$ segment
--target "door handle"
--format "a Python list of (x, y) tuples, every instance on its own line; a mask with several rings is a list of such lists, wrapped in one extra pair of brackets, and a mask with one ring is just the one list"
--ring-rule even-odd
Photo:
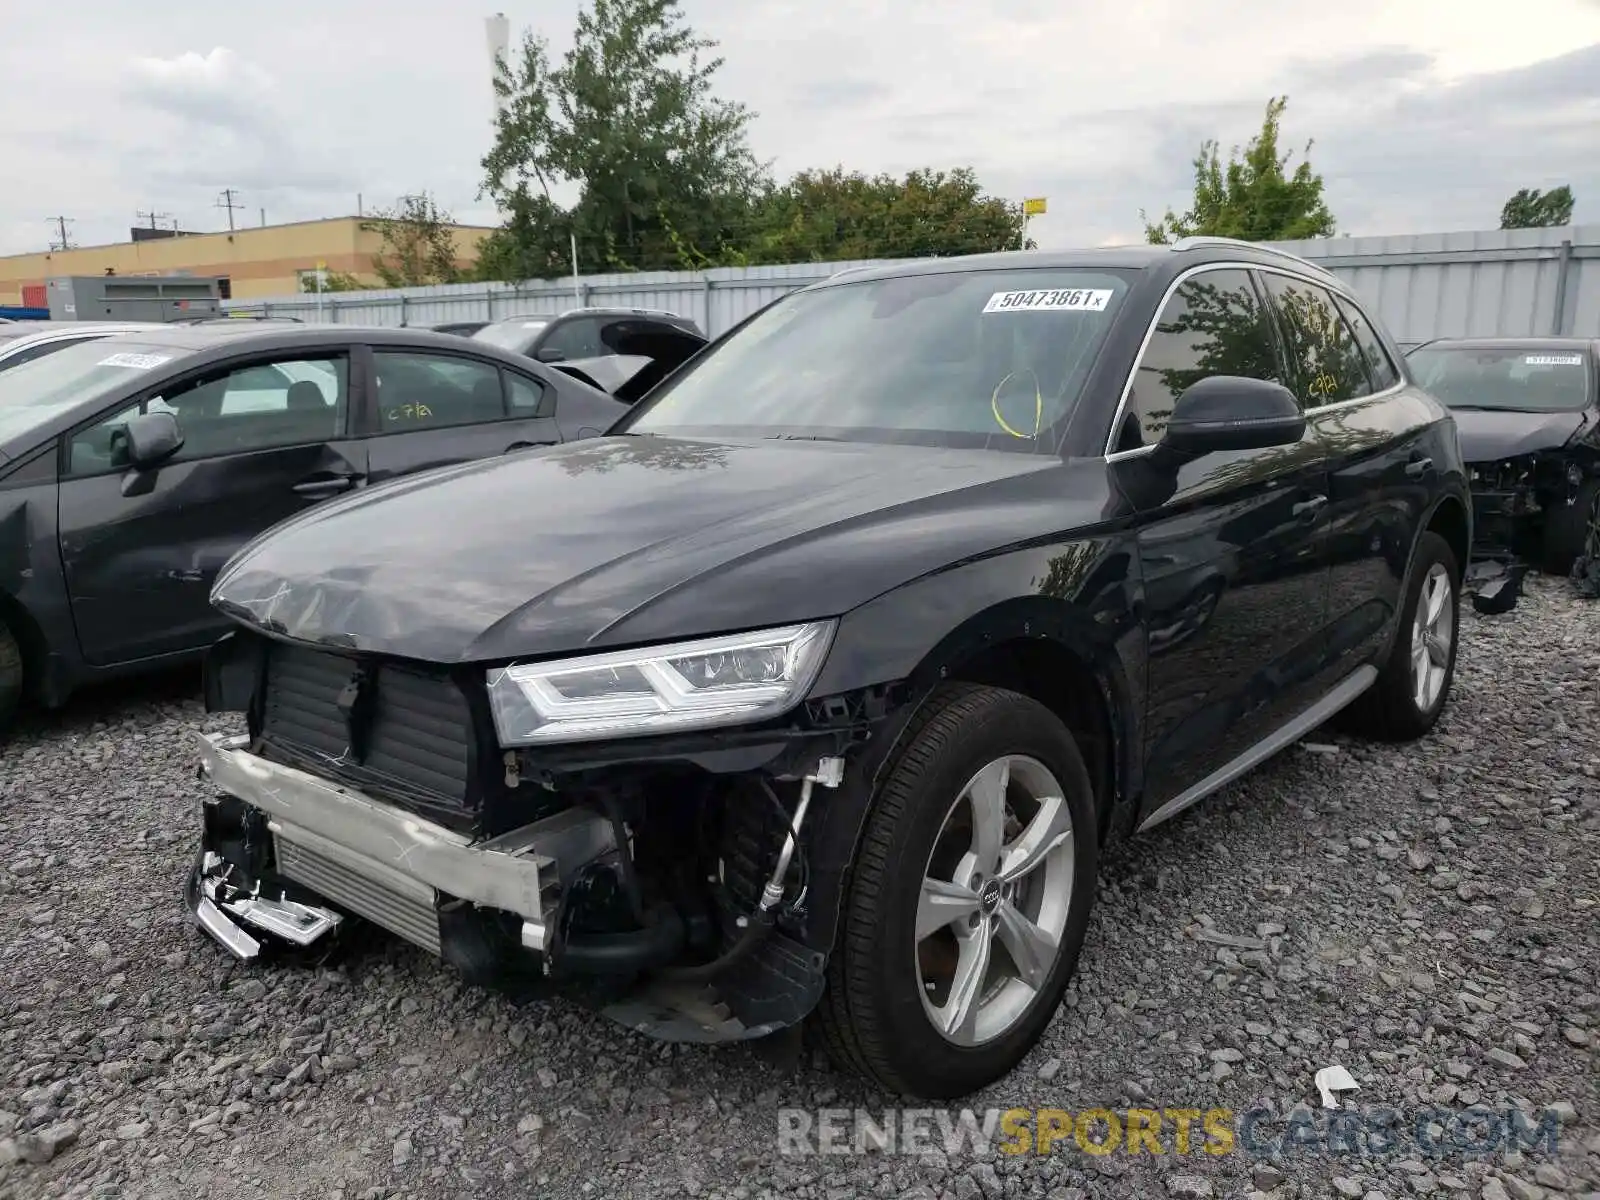
[(352, 474), (339, 474), (305, 479), (293, 485), (293, 491), (300, 495), (315, 499), (324, 498), (347, 491), (354, 487), (360, 476)]
[(1433, 469), (1433, 462), (1432, 457), (1419, 457), (1409, 462), (1405, 468), (1405, 474), (1412, 478), (1420, 478)]
[(1327, 495), (1318, 494), (1292, 506), (1292, 514), (1297, 518), (1313, 515), (1320, 511), (1328, 503)]

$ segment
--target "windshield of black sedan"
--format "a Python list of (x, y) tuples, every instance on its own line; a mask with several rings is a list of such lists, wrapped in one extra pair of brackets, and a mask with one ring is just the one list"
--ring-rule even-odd
[(105, 394), (178, 357), (182, 352), (174, 348), (132, 343), (121, 337), (112, 337), (75, 344), (0, 373), (0, 443), (40, 426), (80, 404)]
[(1407, 358), (1418, 383), (1449, 407), (1536, 412), (1579, 410), (1587, 405), (1591, 377), (1586, 356), (1582, 351), (1532, 348), (1420, 347)]
[(1128, 274), (1106, 270), (1029, 268), (906, 275), (830, 286), (789, 296), (767, 309), (651, 400), (621, 428), (625, 432), (840, 439), (1054, 452), (1057, 439), (1050, 436), (1077, 405), (1089, 369), (1128, 288)]

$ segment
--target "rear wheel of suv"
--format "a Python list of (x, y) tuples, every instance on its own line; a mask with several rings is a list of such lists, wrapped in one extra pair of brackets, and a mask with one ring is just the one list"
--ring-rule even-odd
[(24, 666), (20, 646), (4, 620), (0, 616), (0, 737), (6, 733), (21, 701), (24, 682)]
[(1098, 843), (1092, 785), (1071, 733), (1048, 709), (1026, 696), (990, 687), (948, 685), (931, 696), (873, 801), (846, 888), (826, 990), (816, 1018), (832, 1058), (891, 1091), (932, 1100), (965, 1095), (1007, 1074), (1036, 1042), (1055, 1012), (1075, 967), (1095, 892)]
[(1375, 683), (1346, 710), (1349, 725), (1356, 731), (1381, 740), (1402, 741), (1419, 738), (1432, 728), (1448, 699), (1456, 660), (1459, 622), (1460, 568), (1448, 543), (1437, 533), (1425, 532), (1420, 540), (1396, 635), (1388, 659)]

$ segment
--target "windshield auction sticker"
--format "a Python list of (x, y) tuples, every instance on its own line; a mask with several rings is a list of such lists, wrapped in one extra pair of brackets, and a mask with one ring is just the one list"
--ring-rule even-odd
[(1529, 355), (1524, 360), (1527, 365), (1552, 366), (1581, 366), (1583, 361), (1581, 355), (1573, 354), (1546, 354), (1544, 355)]
[(1103, 311), (1108, 305), (1113, 295), (1112, 289), (1051, 289), (1045, 290), (998, 292), (993, 294), (982, 310), (984, 314), (1002, 312), (1033, 311)]
[(170, 356), (162, 355), (121, 352), (107, 356), (95, 365), (106, 366), (114, 366), (144, 370), (152, 369), (170, 361)]

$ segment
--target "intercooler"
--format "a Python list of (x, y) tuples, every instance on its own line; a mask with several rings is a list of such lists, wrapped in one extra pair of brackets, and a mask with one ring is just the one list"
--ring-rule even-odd
[(438, 956), (441, 952), (440, 932), (432, 889), (373, 862), (359, 871), (318, 850), (318, 835), (274, 821), (277, 868), (282, 875), (309, 888), (343, 908)]

